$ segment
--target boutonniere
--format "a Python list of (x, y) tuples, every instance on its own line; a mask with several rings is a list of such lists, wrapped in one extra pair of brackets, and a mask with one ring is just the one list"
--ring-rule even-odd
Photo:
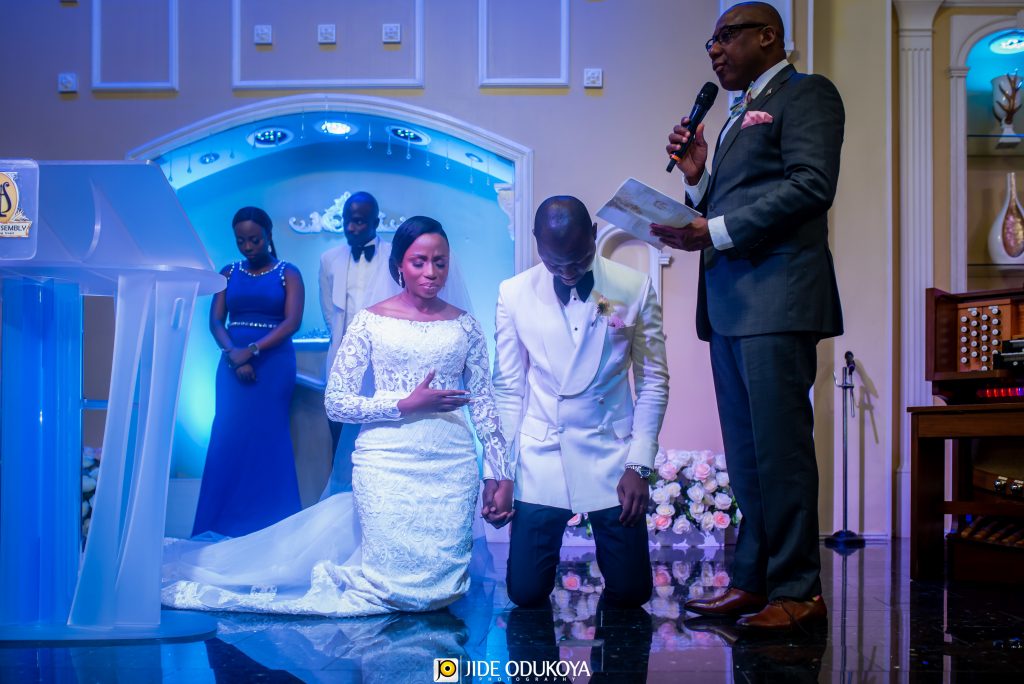
[[(616, 306), (603, 296), (599, 296), (597, 301), (596, 310), (597, 315), (606, 317), (608, 326), (613, 329), (620, 329), (626, 327), (620, 311), (621, 307)], [(594, 320), (596, 323), (596, 315)]]

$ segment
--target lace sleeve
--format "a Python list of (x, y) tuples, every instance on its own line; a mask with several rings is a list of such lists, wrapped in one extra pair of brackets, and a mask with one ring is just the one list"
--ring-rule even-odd
[(370, 362), (371, 336), (367, 324), (367, 316), (361, 311), (355, 317), (346, 331), (334, 361), (325, 392), (325, 408), (330, 419), (337, 422), (352, 423), (363, 423), (400, 420), (401, 416), (398, 406), (398, 398), (370, 398), (359, 395), (366, 370)]
[(493, 477), (499, 480), (514, 480), (515, 465), (500, 428), (500, 422), (493, 394), (493, 390), (490, 378), (490, 365), (483, 332), (475, 318), (466, 314), (463, 318), (463, 326), (469, 338), (469, 350), (465, 364), (463, 377), (466, 389), (470, 392), (472, 399), (469, 405), (470, 416), (479, 439), (483, 446), (485, 460)]

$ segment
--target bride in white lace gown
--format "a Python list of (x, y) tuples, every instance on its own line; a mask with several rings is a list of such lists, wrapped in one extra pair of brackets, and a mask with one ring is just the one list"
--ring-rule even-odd
[[(210, 544), (177, 540), (165, 547), (162, 600), (166, 606), (186, 609), (350, 616), (434, 610), (452, 603), (468, 590), (473, 518), (480, 483), (473, 437), (461, 408), (468, 404), (470, 418), (491, 470), (499, 481), (492, 507), (483, 509), (488, 522), (500, 526), (511, 518), (513, 464), (501, 432), (491, 389), (487, 347), (477, 319), (437, 298), (448, 272), (449, 246), (439, 222), (418, 216), (402, 224), (394, 238), (391, 269), (404, 292), (357, 314), (345, 335), (328, 381), (325, 402), (331, 420), (363, 424), (353, 455), (353, 492), (335, 495), (268, 528), (243, 537)], [(373, 398), (359, 395), (367, 365), (372, 365), (376, 390)]]

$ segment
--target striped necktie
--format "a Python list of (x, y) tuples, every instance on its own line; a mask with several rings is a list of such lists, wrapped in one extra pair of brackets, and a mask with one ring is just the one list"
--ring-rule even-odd
[(730, 118), (741, 116), (746, 112), (748, 106), (751, 101), (751, 89), (753, 84), (751, 84), (742, 94), (736, 97), (730, 107)]

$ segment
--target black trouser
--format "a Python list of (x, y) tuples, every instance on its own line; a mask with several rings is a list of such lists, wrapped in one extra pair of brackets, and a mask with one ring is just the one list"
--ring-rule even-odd
[[(509, 598), (519, 606), (537, 606), (547, 603), (554, 586), (562, 539), (566, 524), (573, 515), (571, 510), (516, 501), (514, 518), (511, 523), (510, 547), (506, 581)], [(633, 527), (625, 527), (618, 521), (622, 511), (621, 505), (588, 514), (594, 534), (597, 560), (605, 585), (602, 599), (609, 608), (639, 607), (649, 600), (652, 592), (652, 574), (648, 545), (648, 532), (643, 521)]]
[(813, 438), (813, 411), (809, 396), (816, 372), (816, 338), (811, 333), (786, 333), (741, 337), (726, 337), (714, 333), (711, 340), (711, 362), (730, 482), (743, 516), (738, 535), (732, 571), (732, 582), (737, 588), (775, 598), (808, 599), (821, 593), (818, 516), (818, 475)]

